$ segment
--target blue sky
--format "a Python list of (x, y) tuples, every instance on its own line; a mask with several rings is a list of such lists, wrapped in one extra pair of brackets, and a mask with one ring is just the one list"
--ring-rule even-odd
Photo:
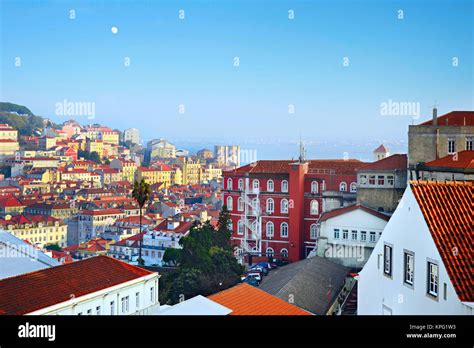
[[(474, 16), (472, 1), (316, 1), (224, 1), (46, 1), (0, 0), (1, 6), (1, 92), (0, 99), (26, 105), (35, 113), (61, 122), (71, 117), (55, 115), (55, 104), (64, 100), (96, 103), (96, 122), (118, 128), (139, 127), (144, 138), (167, 137), (174, 139), (298, 139), (300, 132), (307, 140), (372, 139), (406, 139), (407, 125), (412, 123), (410, 116), (384, 116), (380, 114), (380, 104), (389, 100), (420, 103), (421, 119), (429, 117), (434, 100), (438, 102), (440, 114), (453, 110), (474, 110), (473, 85)], [(240, 57), (240, 67), (233, 66), (233, 57)], [(179, 9), (185, 10), (185, 20), (178, 19)], [(186, 106), (184, 115), (177, 112), (180, 104)], [(21, 67), (15, 67), (15, 57), (21, 57)], [(349, 66), (343, 67), (343, 57), (349, 57)], [(288, 114), (289, 104), (294, 105), (295, 114)], [(288, 18), (288, 10), (294, 10), (294, 20)], [(130, 66), (124, 66), (124, 57), (130, 57)], [(457, 57), (459, 64), (453, 68), (452, 57)], [(77, 18), (70, 20), (70, 10), (74, 10)], [(110, 32), (113, 25), (119, 29), (117, 35)], [(76, 117), (80, 122), (89, 123), (86, 117)], [(404, 18), (397, 19), (401, 8)]]

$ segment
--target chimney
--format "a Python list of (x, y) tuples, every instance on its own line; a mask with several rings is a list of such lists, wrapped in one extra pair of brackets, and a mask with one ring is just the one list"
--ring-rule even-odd
[(433, 109), (433, 120), (432, 122), (433, 126), (437, 126), (437, 109), (435, 106)]

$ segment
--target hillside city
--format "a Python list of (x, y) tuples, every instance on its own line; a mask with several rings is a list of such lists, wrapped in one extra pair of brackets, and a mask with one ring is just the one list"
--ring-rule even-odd
[(144, 142), (137, 127), (120, 130), (99, 124), (83, 124), (73, 119), (57, 124), (47, 119), (33, 119), (28, 109), (10, 105), (0, 115), (6, 115), (0, 128), (0, 314), (13, 315), (130, 315), (381, 315), (474, 314), (474, 274), (472, 270), (473, 249), (474, 111), (451, 111), (439, 116), (437, 109), (407, 128), (408, 153), (392, 153), (385, 143), (375, 148), (371, 163), (349, 158), (324, 159), (306, 158), (303, 140), (294, 153), (294, 159), (244, 161), (239, 144), (215, 144), (214, 148), (203, 148), (195, 153), (177, 147), (169, 140), (160, 137)]

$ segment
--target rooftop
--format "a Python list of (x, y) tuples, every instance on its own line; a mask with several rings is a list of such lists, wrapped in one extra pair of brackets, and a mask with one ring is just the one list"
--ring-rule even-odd
[[(437, 117), (437, 124), (440, 126), (474, 126), (474, 111), (453, 111), (443, 115)], [(424, 122), (418, 125), (432, 125), (432, 119)]]
[(419, 182), (411, 182), (411, 188), (424, 217), (451, 281), (460, 300), (467, 302), (474, 302), (474, 273), (472, 269), (472, 262), (474, 258), (474, 242), (473, 225), (474, 221), (473, 206), (474, 186), (472, 181), (448, 182)]
[(395, 154), (390, 156), (358, 168), (358, 172), (371, 171), (376, 171), (397, 170), (407, 170), (407, 154)]

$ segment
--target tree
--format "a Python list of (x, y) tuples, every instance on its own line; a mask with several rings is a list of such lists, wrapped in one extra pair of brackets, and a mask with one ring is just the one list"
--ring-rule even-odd
[(47, 250), (62, 251), (61, 247), (56, 243), (57, 244), (49, 244), (45, 246), (46, 251)]
[[(179, 270), (162, 280), (163, 294), (163, 300), (172, 304), (180, 301), (183, 297), (188, 298), (198, 295), (206, 296), (234, 285), (239, 282), (240, 276), (243, 272), (243, 268), (234, 257), (230, 243), (231, 232), (229, 228), (230, 215), (225, 207), (221, 212), (217, 229), (208, 222), (198, 223), (191, 227), (189, 234), (179, 241), (182, 248), (177, 257), (179, 261)], [(171, 253), (167, 257), (175, 256)]]
[(137, 202), (139, 206), (139, 215), (140, 213), (139, 222), (140, 227), (139, 250), (139, 256), (137, 261), (139, 265), (143, 265), (144, 261), (142, 258), (142, 245), (143, 241), (142, 228), (142, 210), (146, 202), (149, 200), (151, 191), (150, 189), (150, 185), (142, 178), (140, 182), (135, 180), (133, 189), (132, 196)]
[(178, 266), (180, 262), (181, 256), (181, 249), (169, 248), (167, 248), (163, 256), (163, 261), (167, 264), (171, 266)]

